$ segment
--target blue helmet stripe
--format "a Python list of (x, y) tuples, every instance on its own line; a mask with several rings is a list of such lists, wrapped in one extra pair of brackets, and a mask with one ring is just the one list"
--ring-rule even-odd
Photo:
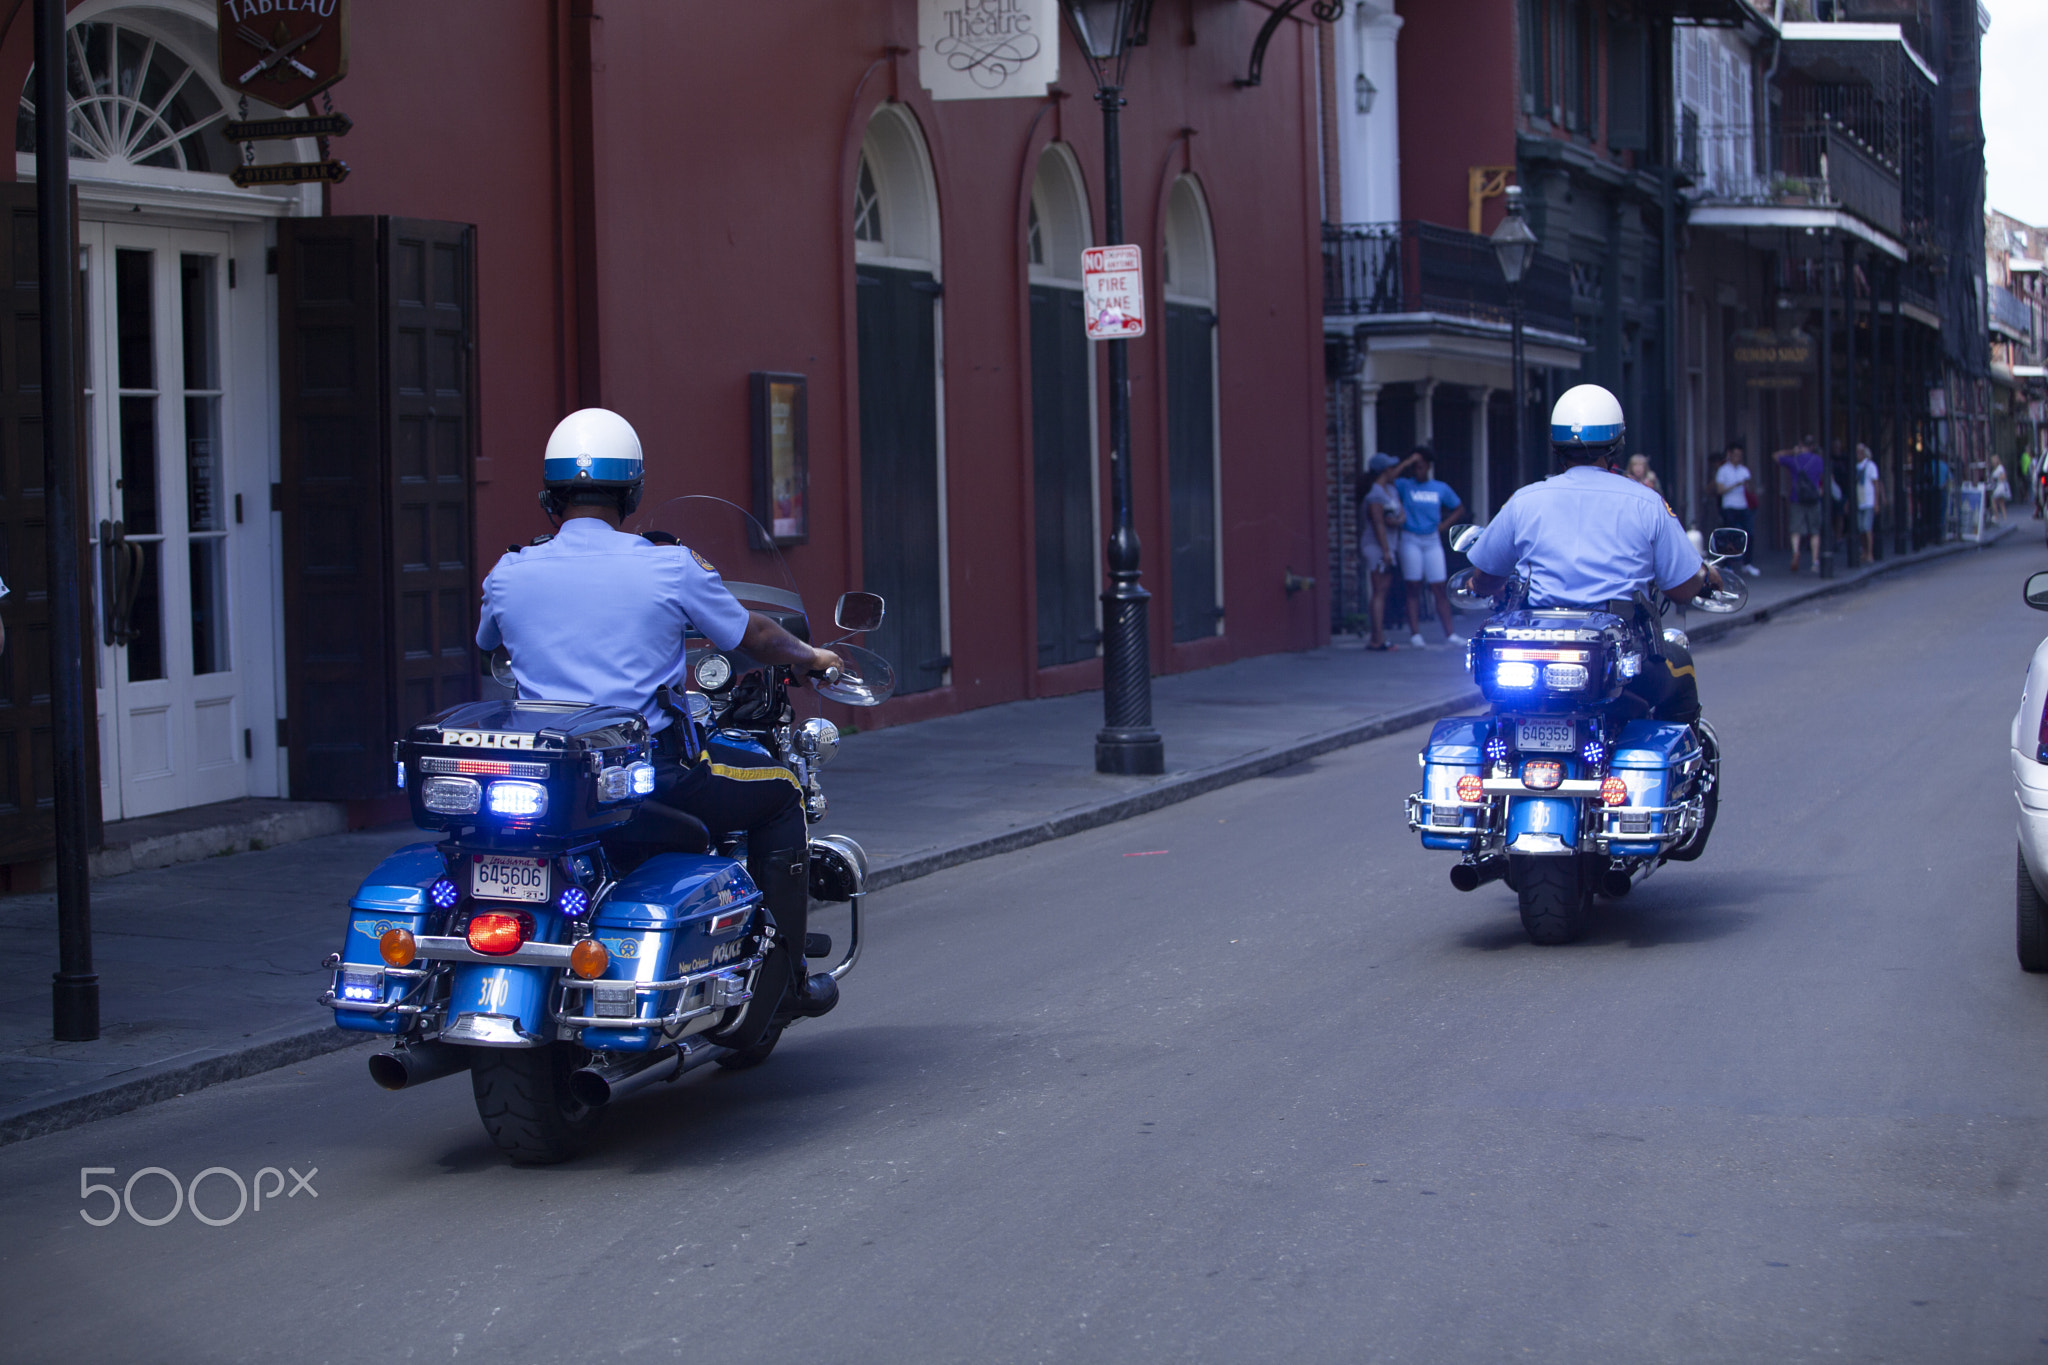
[(547, 483), (569, 482), (581, 477), (607, 482), (629, 482), (643, 478), (643, 461), (627, 458), (592, 458), (586, 467), (577, 458), (559, 457), (544, 460), (543, 479)]
[(1595, 444), (1618, 440), (1624, 431), (1620, 424), (1604, 425), (1584, 425), (1575, 430), (1572, 426), (1554, 424), (1551, 428), (1551, 441), (1558, 443)]

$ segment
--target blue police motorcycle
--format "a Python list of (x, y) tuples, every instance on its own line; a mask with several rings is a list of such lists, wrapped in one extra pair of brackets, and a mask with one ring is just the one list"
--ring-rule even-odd
[[(1719, 740), (1704, 718), (1688, 724), (1622, 717), (1615, 706), (1627, 684), (1668, 650), (1689, 648), (1682, 632), (1661, 627), (1672, 603), (1646, 588), (1636, 593), (1633, 620), (1604, 610), (1528, 608), (1526, 579), (1516, 575), (1468, 647), (1468, 666), (1490, 705), (1486, 714), (1439, 721), (1419, 756), (1423, 787), (1407, 799), (1408, 825), (1426, 848), (1463, 854), (1450, 879), (1463, 892), (1502, 879), (1516, 892), (1523, 926), (1532, 943), (1563, 944), (1580, 937), (1594, 893), (1618, 899), (1668, 861), (1691, 861), (1703, 854), (1719, 806)], [(1694, 609), (1720, 614), (1742, 611), (1749, 597), (1743, 576), (1730, 572), (1722, 588), (1695, 601)], [(1713, 531), (1706, 562), (1715, 565), (1743, 553), (1748, 537), (1738, 529)], [(1469, 567), (1452, 577), (1451, 598), (1462, 610), (1489, 610), (1492, 604), (1472, 593)], [(1480, 529), (1467, 526), (1453, 544), (1461, 552), (1477, 541)]]
[[(699, 829), (701, 852), (654, 852), (611, 840), (655, 790), (654, 740), (638, 711), (539, 698), (459, 704), (417, 725), (393, 746), (397, 776), (417, 824), (443, 837), (402, 848), (373, 870), (351, 899), (343, 949), (328, 959), (333, 985), (321, 997), (342, 1029), (389, 1038), (391, 1046), (368, 1060), (373, 1081), (395, 1091), (466, 1070), (486, 1132), (513, 1162), (550, 1164), (577, 1154), (611, 1101), (713, 1062), (732, 1070), (760, 1064), (791, 1021), (778, 1011), (794, 954), (830, 957), (827, 935), (785, 943), (746, 869), (744, 833)], [(837, 748), (838, 729), (821, 717), (799, 720), (800, 680), (792, 671), (692, 638), (678, 684), (662, 700), (705, 730), (797, 775), (812, 821), (826, 813), (818, 772)], [(710, 556), (738, 600), (811, 639), (801, 598), (772, 540), (746, 512), (714, 498), (680, 498), (641, 518), (632, 529)], [(832, 977), (842, 978), (857, 962), (868, 859), (856, 841), (834, 833), (809, 841), (810, 896), (850, 906), (849, 939)], [(852, 706), (879, 705), (895, 686), (886, 660), (840, 641), (844, 675), (813, 679), (820, 695)], [(880, 626), (885, 604), (875, 594), (844, 594), (834, 620), (849, 636)], [(499, 654), (492, 671), (509, 686), (509, 661)]]

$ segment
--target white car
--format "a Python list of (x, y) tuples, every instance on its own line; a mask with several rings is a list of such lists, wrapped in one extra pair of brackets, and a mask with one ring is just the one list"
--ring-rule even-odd
[[(2028, 972), (2048, 972), (2048, 704), (2048, 639), (2044, 639), (2031, 658), (2021, 703), (2011, 726), (2011, 756), (2018, 807), (2018, 860), (2016, 884), (2017, 952), (2021, 967)], [(2048, 612), (2048, 572), (2031, 574), (2023, 590), (2028, 606)]]

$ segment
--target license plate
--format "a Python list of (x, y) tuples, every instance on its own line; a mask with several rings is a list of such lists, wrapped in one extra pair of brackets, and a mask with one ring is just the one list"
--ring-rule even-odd
[(1527, 720), (1517, 723), (1517, 744), (1520, 750), (1571, 753), (1575, 748), (1575, 729), (1571, 723)]
[(550, 872), (547, 860), (493, 855), (472, 855), (472, 894), (479, 899), (511, 900), (544, 903), (550, 899)]

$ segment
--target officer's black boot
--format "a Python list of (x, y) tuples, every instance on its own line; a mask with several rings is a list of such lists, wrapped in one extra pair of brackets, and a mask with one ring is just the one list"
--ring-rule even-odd
[(749, 868), (789, 950), (792, 969), (789, 991), (779, 1012), (787, 1016), (819, 1017), (828, 1012), (839, 1002), (838, 984), (828, 973), (809, 974), (804, 949), (807, 934), (809, 869), (807, 848), (771, 850), (749, 858)]

